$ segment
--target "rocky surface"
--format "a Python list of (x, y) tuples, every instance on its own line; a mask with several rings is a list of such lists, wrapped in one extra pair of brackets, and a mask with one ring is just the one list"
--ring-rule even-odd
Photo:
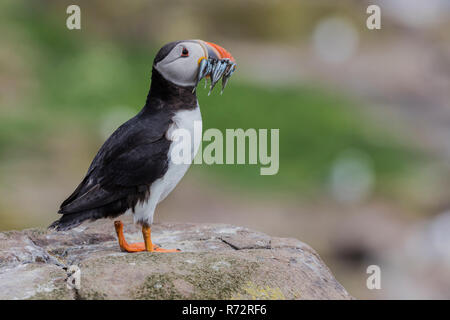
[[(295, 239), (273, 237), (241, 227), (212, 224), (166, 224), (154, 225), (152, 229), (153, 242), (167, 248), (180, 248), (182, 253), (123, 253), (118, 247), (112, 221), (108, 220), (85, 224), (73, 230), (59, 233), (40, 229), (30, 229), (22, 231), (11, 231), (0, 233), (0, 299), (348, 299), (352, 298), (336, 280), (315, 251), (307, 245)], [(124, 219), (127, 242), (142, 241), (140, 230), (132, 224), (130, 220)], [(74, 286), (68, 287), (66, 282), (75, 265), (81, 272), (79, 289)]]

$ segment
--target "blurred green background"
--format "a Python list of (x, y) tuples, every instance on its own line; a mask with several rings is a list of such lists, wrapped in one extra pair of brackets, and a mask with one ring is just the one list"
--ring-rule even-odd
[[(450, 222), (449, 203), (450, 65), (449, 4), (444, 1), (276, 1), (129, 1), (122, 3), (103, 1), (35, 1), (3, 0), (0, 6), (0, 230), (46, 226), (56, 219), (58, 206), (80, 181), (97, 150), (113, 130), (140, 110), (148, 92), (153, 57), (163, 44), (177, 39), (201, 39), (218, 43), (231, 52), (238, 62), (238, 68), (223, 95), (216, 89), (211, 96), (199, 85), (198, 92), (205, 129), (210, 128), (280, 128), (280, 171), (274, 176), (259, 176), (259, 165), (194, 165), (175, 191), (157, 210), (156, 221), (220, 222), (248, 226), (274, 235), (299, 238), (317, 250), (342, 284), (357, 298), (450, 298)], [(365, 269), (371, 264), (380, 265), (383, 275), (382, 290), (367, 290)], [(368, 4), (379, 4), (382, 11), (382, 29), (370, 31), (365, 27)], [(66, 25), (66, 7), (74, 2), (81, 7), (81, 30), (67, 30)]]

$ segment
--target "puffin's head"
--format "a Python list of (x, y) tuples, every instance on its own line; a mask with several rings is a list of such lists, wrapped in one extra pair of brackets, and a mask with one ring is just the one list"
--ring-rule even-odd
[(228, 80), (236, 68), (236, 62), (229, 52), (216, 44), (200, 40), (184, 40), (169, 43), (163, 46), (157, 54), (154, 60), (153, 66), (165, 79), (178, 86), (185, 87), (193, 87), (194, 92), (197, 85), (202, 78), (210, 78), (211, 82), (210, 89), (210, 93), (218, 81), (222, 78), (222, 92), (225, 87)]

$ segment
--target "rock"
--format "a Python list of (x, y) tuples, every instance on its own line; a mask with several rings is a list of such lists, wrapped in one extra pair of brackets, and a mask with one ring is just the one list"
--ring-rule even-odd
[[(62, 232), (33, 229), (0, 233), (0, 299), (353, 299), (339, 283), (314, 250), (297, 239), (277, 238), (241, 227), (213, 224), (157, 224), (152, 227), (153, 242), (166, 248), (180, 248), (182, 253), (123, 253), (118, 246), (112, 221), (103, 220), (85, 224), (73, 230)], [(142, 241), (140, 229), (125, 218), (125, 236), (129, 242)], [(80, 287), (67, 286), (68, 271), (71, 266), (77, 266), (81, 272)]]

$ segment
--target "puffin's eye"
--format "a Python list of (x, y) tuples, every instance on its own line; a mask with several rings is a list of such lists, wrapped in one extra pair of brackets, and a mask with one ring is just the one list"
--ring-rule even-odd
[(187, 48), (183, 47), (182, 54), (181, 55), (182, 57), (186, 57), (189, 56), (189, 50), (188, 52)]

